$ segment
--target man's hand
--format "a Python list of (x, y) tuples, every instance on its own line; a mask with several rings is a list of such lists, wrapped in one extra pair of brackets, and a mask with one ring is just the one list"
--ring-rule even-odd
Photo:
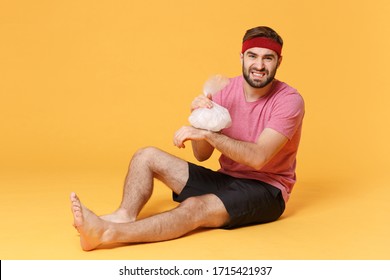
[(207, 133), (211, 133), (210, 131), (195, 128), (191, 126), (183, 126), (175, 133), (173, 141), (175, 146), (179, 148), (185, 148), (184, 142), (188, 141), (189, 140), (194, 140), (198, 141), (200, 140), (204, 140)]
[(208, 96), (202, 95), (200, 95), (195, 98), (191, 104), (191, 112), (197, 109), (202, 108), (209, 108), (209, 109), (213, 107), (212, 99), (212, 95), (210, 94), (206, 95)]

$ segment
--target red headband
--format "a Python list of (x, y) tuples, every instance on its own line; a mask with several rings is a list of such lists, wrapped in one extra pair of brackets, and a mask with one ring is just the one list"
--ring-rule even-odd
[(242, 55), (247, 50), (254, 47), (266, 48), (275, 51), (278, 55), (280, 58), (281, 54), (282, 47), (279, 43), (272, 39), (265, 37), (254, 37), (243, 42), (242, 49)]

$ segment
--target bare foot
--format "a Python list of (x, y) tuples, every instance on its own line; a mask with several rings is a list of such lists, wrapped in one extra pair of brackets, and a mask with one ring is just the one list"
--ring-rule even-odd
[(80, 234), (80, 243), (83, 250), (88, 251), (92, 250), (96, 248), (100, 245), (104, 243), (103, 239), (104, 235), (108, 230), (106, 222), (101, 219), (95, 214), (87, 208), (83, 206), (79, 199), (75, 193), (71, 193), (70, 199), (73, 207), (71, 207), (74, 219), (74, 226)]

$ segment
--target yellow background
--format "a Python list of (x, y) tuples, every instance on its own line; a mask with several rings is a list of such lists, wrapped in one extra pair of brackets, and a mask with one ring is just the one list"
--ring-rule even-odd
[[(0, 0), (0, 259), (389, 259), (390, 255), (389, 124), (390, 100), (389, 58), (390, 40), (390, 2), (386, 0), (360, 1), (287, 1), (166, 0), (162, 1), (36, 1)], [(276, 77), (298, 89), (307, 102), (303, 136), (298, 159), (298, 182), (283, 217), (274, 223), (229, 231), (223, 230), (200, 231), (177, 240), (152, 244), (141, 244), (85, 253), (80, 248), (77, 234), (73, 228), (68, 198), (71, 191), (77, 191), (85, 204), (101, 215), (111, 211), (119, 204), (123, 180), (132, 154), (140, 147), (152, 145), (194, 162), (190, 148), (179, 150), (172, 145), (172, 134), (182, 125), (187, 124), (190, 103), (195, 96), (201, 93), (203, 82), (212, 74), (220, 73), (229, 76), (241, 75), (239, 56), (242, 36), (247, 29), (259, 25), (268, 25), (278, 31), (285, 41), (283, 63)], [(140, 216), (145, 216), (176, 206), (170, 199), (170, 192), (161, 184), (157, 182), (155, 194)], [(216, 155), (205, 166), (217, 168)]]

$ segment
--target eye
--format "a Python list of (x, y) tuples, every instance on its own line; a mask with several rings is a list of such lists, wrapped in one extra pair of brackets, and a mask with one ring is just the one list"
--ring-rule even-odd
[(251, 52), (248, 52), (247, 55), (247, 57), (251, 59), (255, 59), (257, 56), (257, 55)]

